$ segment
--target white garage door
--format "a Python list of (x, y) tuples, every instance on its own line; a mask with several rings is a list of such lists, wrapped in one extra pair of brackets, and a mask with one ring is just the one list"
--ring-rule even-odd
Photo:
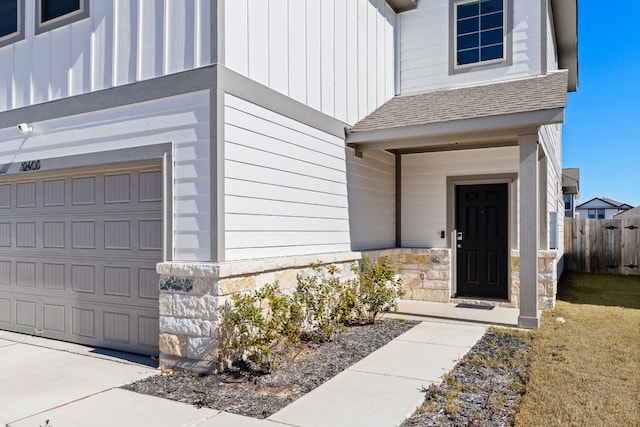
[(62, 340), (145, 354), (158, 354), (158, 277), (155, 271), (155, 264), (162, 259), (162, 183), (160, 165), (153, 164), (144, 166), (114, 168), (62, 174), (39, 174), (27, 173), (14, 177), (0, 177), (0, 329), (39, 335)]

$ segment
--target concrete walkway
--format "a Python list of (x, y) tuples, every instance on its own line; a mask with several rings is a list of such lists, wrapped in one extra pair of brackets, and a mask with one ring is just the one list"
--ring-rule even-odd
[(486, 325), (450, 320), (426, 320), (266, 420), (259, 420), (209, 409), (198, 409), (189, 405), (122, 390), (118, 386), (157, 373), (145, 360), (136, 360), (123, 354), (103, 355), (90, 348), (0, 331), (0, 365), (3, 369), (0, 375), (0, 426), (23, 427), (40, 427), (49, 419), (49, 427), (100, 426), (110, 427), (120, 425), (164, 427), (187, 426), (209, 427), (224, 426), (310, 426), (397, 426), (420, 405), (424, 397), (420, 389), (440, 380), (486, 331)]

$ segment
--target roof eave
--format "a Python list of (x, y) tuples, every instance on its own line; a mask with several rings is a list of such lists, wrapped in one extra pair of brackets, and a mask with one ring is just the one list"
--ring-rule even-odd
[(416, 9), (417, 5), (416, 4), (416, 0), (386, 0), (387, 2), (396, 13), (400, 13), (406, 11)]
[(567, 91), (572, 92), (577, 91), (578, 85), (578, 9), (577, 0), (551, 0), (558, 54), (559, 68), (569, 70), (568, 83)]
[(469, 119), (458, 120), (370, 131), (354, 132), (348, 132), (346, 142), (349, 145), (361, 151), (385, 149), (386, 150), (393, 149), (400, 150), (408, 148), (416, 148), (422, 144), (439, 144), (458, 143), (459, 141), (472, 142), (476, 140), (481, 141), (485, 136), (488, 140), (499, 141), (512, 140), (522, 133), (537, 132), (537, 127), (547, 124), (562, 123), (564, 119), (564, 108), (551, 109)]

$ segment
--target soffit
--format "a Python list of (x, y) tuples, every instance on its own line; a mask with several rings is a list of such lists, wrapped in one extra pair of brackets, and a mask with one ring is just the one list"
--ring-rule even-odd
[(387, 2), (392, 8), (396, 13), (405, 12), (403, 11), (411, 10), (416, 8), (416, 0), (386, 0)]

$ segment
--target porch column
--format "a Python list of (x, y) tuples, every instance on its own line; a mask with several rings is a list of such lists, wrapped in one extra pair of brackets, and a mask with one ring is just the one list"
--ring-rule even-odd
[(520, 135), (518, 139), (520, 157), (519, 174), (519, 242), (520, 258), (520, 313), (518, 319), (518, 326), (525, 328), (535, 328), (539, 327), (538, 306), (538, 283), (539, 210), (538, 143), (538, 139), (537, 135)]

